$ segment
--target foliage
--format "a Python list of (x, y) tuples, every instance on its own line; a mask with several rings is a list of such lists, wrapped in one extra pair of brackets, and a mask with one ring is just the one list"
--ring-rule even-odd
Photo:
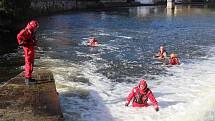
[(1, 12), (2, 12), (7, 15), (11, 16), (13, 18), (21, 18), (19, 17), (23, 18), (25, 15), (29, 14), (27, 13), (30, 6), (30, 0), (0, 0), (0, 8)]

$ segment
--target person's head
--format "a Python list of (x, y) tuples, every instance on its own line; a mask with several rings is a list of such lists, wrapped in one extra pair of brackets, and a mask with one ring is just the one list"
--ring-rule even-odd
[(142, 90), (146, 90), (147, 88), (147, 84), (145, 80), (141, 80), (139, 83), (139, 88)]
[(96, 38), (94, 37), (90, 37), (88, 41), (91, 42), (97, 42)]
[(177, 58), (177, 54), (173, 53), (171, 53), (170, 56), (170, 58)]
[(165, 51), (165, 48), (162, 44), (160, 47), (160, 51), (162, 52)]
[(27, 25), (27, 29), (28, 29), (33, 32), (37, 31), (38, 27), (39, 29), (39, 23), (35, 20), (30, 21)]

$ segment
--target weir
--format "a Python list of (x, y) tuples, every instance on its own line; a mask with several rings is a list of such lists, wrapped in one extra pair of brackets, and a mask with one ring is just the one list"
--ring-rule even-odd
[(55, 83), (52, 72), (44, 69), (35, 69), (33, 73), (33, 78), (37, 80), (38, 82), (37, 84), (31, 85), (25, 85), (24, 77), (23, 76), (23, 72), (8, 81), (2, 86), (0, 88), (0, 121), (12, 120), (21, 121), (64, 121), (63, 116), (61, 110), (59, 98), (56, 89)]

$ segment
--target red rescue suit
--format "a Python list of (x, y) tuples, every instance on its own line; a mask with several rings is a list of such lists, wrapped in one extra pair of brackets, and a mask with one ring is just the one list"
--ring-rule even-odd
[(26, 27), (25, 29), (21, 30), (17, 36), (18, 43), (23, 47), (25, 59), (25, 78), (31, 78), (32, 76), (33, 67), (34, 61), (35, 51), (34, 47), (36, 44), (35, 39), (34, 32)]
[(135, 107), (147, 107), (148, 105), (147, 100), (148, 102), (148, 98), (152, 103), (153, 105), (155, 110), (157, 111), (159, 109), (158, 104), (158, 103), (155, 98), (152, 92), (149, 88), (148, 89), (146, 84), (145, 83), (146, 87), (144, 90), (140, 89), (140, 86), (143, 80), (141, 80), (138, 86), (133, 88), (131, 92), (128, 96), (127, 99), (126, 103), (128, 106), (130, 102), (133, 98), (132, 106)]
[(166, 55), (166, 51), (165, 50), (161, 52), (160, 50), (158, 54), (159, 59), (162, 59), (160, 60), (165, 59)]
[(163, 47), (161, 44), (160, 49), (157, 55), (155, 56), (159, 57), (157, 58), (161, 60), (165, 59), (165, 58), (167, 54), (164, 46)]
[(95, 38), (91, 38), (88, 40), (88, 44), (86, 45), (94, 47), (98, 46), (98, 42)]
[(171, 58), (169, 60), (169, 64), (174, 65), (180, 64), (179, 59), (176, 57)]

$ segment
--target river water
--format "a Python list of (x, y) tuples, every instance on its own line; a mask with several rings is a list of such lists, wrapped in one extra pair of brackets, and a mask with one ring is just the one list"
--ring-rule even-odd
[[(39, 18), (40, 26), (38, 33), (39, 44), (36, 50), (37, 54), (35, 63), (35, 67), (46, 68), (53, 72), (60, 98), (64, 116), (67, 121), (167, 121), (215, 121), (215, 88), (214, 90), (215, 82), (215, 60), (215, 39), (215, 9), (204, 6), (176, 6), (175, 11), (166, 10), (164, 6), (149, 6), (146, 7), (122, 8), (106, 11), (75, 12), (43, 17)], [(146, 108), (140, 108), (124, 107), (125, 99), (133, 87), (137, 85), (140, 79), (145, 79), (159, 103), (160, 108), (160, 112), (155, 112), (152, 105)], [(158, 50), (161, 44), (165, 45), (168, 53), (173, 52), (177, 53), (180, 57), (181, 65), (173, 66), (165, 66), (152, 57)], [(1, 55), (1, 60), (8, 59), (12, 61), (15, 66), (9, 68), (19, 71), (23, 68), (22, 53), (22, 49), (14, 49), (14, 52), (7, 53)], [(86, 47), (86, 39), (92, 36), (99, 40), (99, 47)], [(7, 61), (0, 61), (4, 64), (11, 64)], [(3, 74), (1, 78), (6, 77), (7, 74)]]

